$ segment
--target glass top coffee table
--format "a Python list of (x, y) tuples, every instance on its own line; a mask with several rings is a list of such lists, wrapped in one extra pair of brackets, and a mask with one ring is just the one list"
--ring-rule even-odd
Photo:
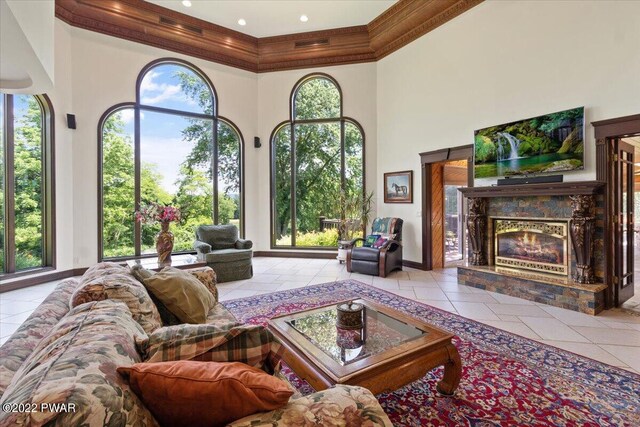
[(127, 266), (132, 267), (135, 265), (141, 265), (145, 268), (158, 271), (165, 267), (169, 266), (181, 269), (187, 269), (199, 267), (203, 267), (207, 265), (205, 261), (198, 260), (198, 259), (195, 255), (187, 254), (182, 254), (180, 255), (172, 255), (171, 261), (163, 263), (159, 263), (157, 257), (140, 258), (128, 260), (126, 262)]
[(444, 377), (437, 385), (438, 392), (447, 395), (452, 395), (459, 383), (461, 372), (461, 362), (457, 349), (451, 342), (453, 335), (433, 326), (410, 317), (396, 310), (362, 299), (353, 301), (364, 305), (365, 314), (362, 328), (352, 329), (343, 329), (336, 326), (338, 314), (336, 304), (274, 318), (269, 321), (269, 328), (282, 343), (286, 350), (283, 357), (285, 363), (316, 390), (321, 390), (337, 384), (343, 384), (363, 386), (375, 394), (395, 390), (422, 377), (430, 370), (444, 364)]

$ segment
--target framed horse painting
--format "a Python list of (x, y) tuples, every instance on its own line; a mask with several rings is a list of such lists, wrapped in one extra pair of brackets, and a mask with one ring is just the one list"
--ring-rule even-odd
[(407, 171), (384, 173), (384, 203), (413, 203), (413, 170)]

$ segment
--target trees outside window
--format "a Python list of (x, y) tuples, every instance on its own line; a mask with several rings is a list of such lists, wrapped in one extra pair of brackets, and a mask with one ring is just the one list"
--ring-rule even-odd
[(53, 171), (52, 108), (46, 96), (0, 94), (0, 276), (47, 267), (52, 267), (54, 263), (53, 232)]
[(155, 236), (160, 230), (160, 225), (140, 224), (134, 221), (134, 212), (139, 206), (153, 202), (176, 206), (181, 209), (181, 221), (172, 225), (171, 230), (175, 237), (174, 252), (187, 252), (192, 250), (196, 227), (203, 224), (234, 224), (243, 230), (242, 165), (243, 140), (240, 131), (231, 121), (217, 115), (217, 99), (213, 86), (203, 73), (188, 63), (176, 60), (159, 60), (150, 64), (141, 71), (137, 86), (137, 102), (116, 105), (107, 111), (100, 122), (101, 205), (100, 248), (101, 259), (137, 256), (155, 253)]
[(353, 119), (343, 116), (341, 90), (336, 81), (328, 75), (316, 73), (304, 77), (294, 87), (290, 101), (290, 119), (278, 125), (274, 130), (271, 137), (272, 153), (271, 163), (272, 209), (272, 247), (337, 247), (339, 221), (346, 214), (340, 200), (356, 195), (361, 198), (364, 194), (364, 134), (361, 126)]

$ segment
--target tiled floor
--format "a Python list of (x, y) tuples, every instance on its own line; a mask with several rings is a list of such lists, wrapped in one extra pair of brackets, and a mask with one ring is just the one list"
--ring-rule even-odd
[[(393, 273), (387, 278), (382, 278), (348, 273), (344, 265), (332, 260), (276, 258), (254, 258), (254, 278), (247, 280), (218, 284), (221, 301), (327, 282), (349, 277), (380, 288), (478, 321), (504, 330), (635, 372), (640, 374), (640, 296), (626, 302), (624, 309), (609, 310), (597, 316), (591, 316), (457, 284), (455, 268), (427, 272), (410, 269)], [(55, 286), (56, 281), (34, 287), (0, 294), (0, 344), (5, 341)]]

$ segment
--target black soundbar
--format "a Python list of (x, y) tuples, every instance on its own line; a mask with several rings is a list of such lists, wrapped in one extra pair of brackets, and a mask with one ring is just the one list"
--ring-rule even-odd
[(548, 183), (552, 183), (563, 182), (563, 175), (545, 175), (541, 176), (524, 177), (514, 178), (510, 178), (498, 179), (497, 184), (498, 186), (507, 185), (516, 185), (531, 184)]

